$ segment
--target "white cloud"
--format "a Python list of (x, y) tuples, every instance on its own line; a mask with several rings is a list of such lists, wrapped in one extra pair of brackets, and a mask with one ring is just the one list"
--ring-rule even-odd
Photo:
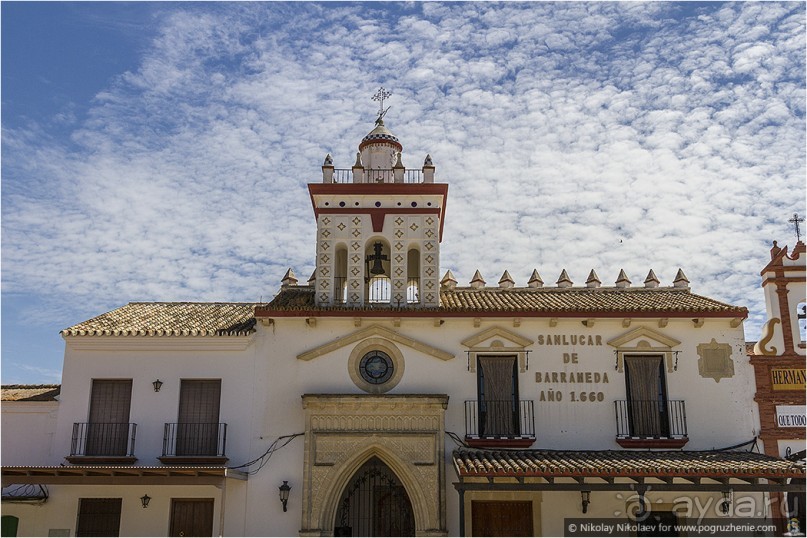
[[(331, 151), (338, 168), (351, 166), (359, 139), (372, 128), (374, 104), (368, 99), (380, 84), (394, 91), (387, 124), (405, 144), (404, 164), (418, 168), (427, 152), (434, 156), (438, 178), (451, 184), (441, 262), (464, 284), (477, 268), (493, 283), (506, 268), (522, 286), (534, 267), (551, 283), (564, 267), (580, 285), (593, 267), (609, 285), (622, 267), (640, 284), (651, 266), (667, 285), (682, 266), (696, 292), (752, 308), (748, 339), (757, 338), (762, 306), (757, 272), (765, 265), (771, 239), (792, 244), (787, 217), (804, 209), (804, 5), (743, 3), (709, 4), (630, 3), (270, 4), (181, 5), (159, 18), (160, 31), (137, 70), (124, 73), (95, 97), (88, 121), (74, 131), (70, 142), (46, 137), (47, 127), (4, 131), (3, 290), (36, 293), (46, 288), (52, 301), (68, 304), (77, 300), (100, 311), (131, 300), (252, 300), (273, 295), (287, 266), (306, 279), (313, 268), (314, 222), (305, 183), (319, 181), (321, 159)], [(727, 287), (723, 272), (733, 271), (733, 283)]]

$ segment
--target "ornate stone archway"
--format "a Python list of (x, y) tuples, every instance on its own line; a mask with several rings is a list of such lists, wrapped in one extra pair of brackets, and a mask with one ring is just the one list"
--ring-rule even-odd
[(417, 536), (443, 536), (447, 534), (445, 520), (444, 421), (444, 415), (449, 397), (442, 395), (303, 395), (303, 403), (306, 419), (302, 527), (301, 536), (331, 536), (340, 497), (349, 480), (364, 463), (374, 456), (382, 460), (398, 477), (405, 488), (412, 504)]

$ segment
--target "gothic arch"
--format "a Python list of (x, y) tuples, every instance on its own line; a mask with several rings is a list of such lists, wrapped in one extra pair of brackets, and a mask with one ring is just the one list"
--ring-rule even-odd
[(412, 464), (407, 464), (381, 444), (371, 443), (363, 450), (347, 460), (336, 470), (334, 478), (330, 483), (330, 488), (324, 499), (319, 525), (321, 529), (333, 530), (340, 500), (344, 491), (359, 469), (367, 462), (375, 456), (394, 472), (404, 487), (411, 503), (415, 522), (416, 530), (421, 531), (429, 527), (429, 514), (426, 508), (428, 496), (422, 491), (422, 484), (409, 468)]

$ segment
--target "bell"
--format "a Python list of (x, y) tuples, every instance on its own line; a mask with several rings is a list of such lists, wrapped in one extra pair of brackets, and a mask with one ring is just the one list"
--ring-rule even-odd
[(373, 261), (373, 265), (370, 270), (370, 274), (377, 275), (384, 274), (384, 270), (382, 265), (382, 261), (379, 259), (374, 259)]

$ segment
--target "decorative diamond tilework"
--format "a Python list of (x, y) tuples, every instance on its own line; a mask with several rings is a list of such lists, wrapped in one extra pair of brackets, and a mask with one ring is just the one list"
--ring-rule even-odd
[(351, 302), (355, 303), (359, 301), (360, 297), (357, 293), (352, 293), (350, 297)]
[(408, 227), (414, 232), (420, 227), (417, 224), (413, 223)]
[(330, 225), (331, 221), (330, 217), (326, 217), (323, 217), (322, 221), (323, 225), (327, 225), (326, 226)]
[(354, 277), (358, 276), (361, 271), (359, 268), (355, 267), (354, 266), (351, 270), (351, 274), (352, 273)]
[(397, 250), (401, 250), (404, 248), (404, 244), (402, 242), (398, 241), (395, 244), (396, 251)]
[(352, 233), (353, 236), (358, 238), (361, 234), (361, 231), (357, 229), (354, 229)]
[(434, 282), (431, 280), (427, 280), (425, 283), (425, 287), (431, 289), (434, 287)]
[(326, 302), (328, 299), (329, 298), (327, 293), (321, 293), (320, 296), (320, 301), (322, 302)]
[(435, 221), (433, 217), (429, 216), (430, 217), (427, 217), (425, 221), (428, 226), (432, 226), (433, 225)]
[(346, 226), (345, 224), (340, 222), (337, 226), (337, 228), (341, 231), (345, 231), (343, 230), (347, 227)]
[(354, 254), (351, 258), (351, 261), (355, 264), (356, 264), (360, 263), (361, 259), (361, 258), (358, 254)]
[(323, 276), (327, 277), (329, 274), (330, 270), (328, 266), (322, 266), (320, 269), (320, 275)]
[(403, 303), (404, 299), (404, 298), (403, 294), (399, 293), (397, 293), (394, 295), (394, 299), (397, 304), (399, 304)]
[(401, 267), (397, 267), (399, 268), (396, 268), (395, 273), (398, 277), (401, 277), (403, 274), (403, 270)]
[(427, 229), (425, 233), (426, 236), (430, 238), (434, 235), (434, 233), (431, 229)]
[(404, 259), (402, 255), (401, 254), (397, 254), (394, 259), (399, 264), (401, 264), (402, 263)]
[(354, 217), (354, 218), (352, 221), (355, 226), (359, 226), (361, 223), (361, 219), (358, 217)]
[(404, 219), (400, 218), (402, 217), (397, 217), (394, 222), (397, 226), (401, 226), (404, 222)]
[(434, 242), (432, 241), (429, 241), (425, 242), (424, 246), (426, 250), (433, 250), (434, 248)]
[(357, 241), (353, 241), (351, 244), (351, 246), (352, 250), (356, 251), (360, 249), (361, 248), (361, 244)]
[(323, 229), (321, 232), (321, 236), (325, 238), (328, 238), (331, 234), (330, 230), (327, 229)]
[(321, 250), (328, 250), (330, 246), (328, 242), (327, 241), (323, 241), (320, 246)]
[(352, 280), (350, 285), (353, 289), (357, 289), (359, 286), (359, 282), (356, 280)]
[(394, 235), (400, 239), (404, 234), (405, 233), (401, 230), (397, 230)]
[(328, 280), (321, 280), (320, 285), (321, 288), (324, 289), (329, 289), (330, 285)]
[(399, 279), (394, 279), (394, 288), (399, 289), (403, 288), (405, 286), (405, 282), (403, 280)]
[(327, 254), (323, 254), (320, 259), (322, 263), (326, 264), (329, 263), (330, 259), (330, 258)]
[(434, 262), (434, 258), (431, 254), (427, 254), (424, 258), (425, 262), (429, 264), (431, 264)]
[(426, 296), (426, 302), (429, 303), (434, 303), (436, 302), (436, 298), (434, 294), (432, 293), (427, 293)]
[(434, 269), (430, 267), (427, 267), (424, 272), (429, 276), (431, 277), (434, 273)]

